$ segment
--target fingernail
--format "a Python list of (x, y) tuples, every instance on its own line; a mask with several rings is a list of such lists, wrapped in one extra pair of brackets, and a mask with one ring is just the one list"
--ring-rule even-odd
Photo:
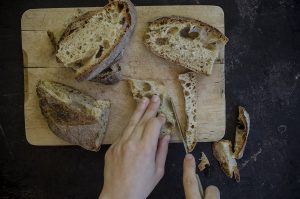
[(169, 142), (171, 137), (170, 136), (169, 134), (168, 134), (164, 136), (164, 139)]
[(151, 102), (158, 102), (159, 98), (157, 95), (153, 95), (151, 100), (153, 101)]
[(141, 99), (141, 101), (144, 105), (148, 100), (148, 98), (144, 97)]
[(192, 159), (194, 158), (192, 154), (186, 154), (185, 158), (186, 156), (186, 158), (191, 160)]

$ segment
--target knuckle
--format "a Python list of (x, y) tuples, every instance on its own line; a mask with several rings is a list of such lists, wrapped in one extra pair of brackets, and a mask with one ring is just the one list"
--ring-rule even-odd
[(137, 147), (136, 143), (132, 141), (128, 141), (125, 143), (124, 144), (122, 148), (122, 150), (125, 154), (127, 153), (131, 153), (135, 151), (136, 151)]

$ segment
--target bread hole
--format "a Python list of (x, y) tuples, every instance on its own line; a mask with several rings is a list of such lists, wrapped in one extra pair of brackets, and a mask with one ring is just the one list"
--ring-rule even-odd
[(149, 83), (145, 82), (143, 85), (143, 91), (145, 91), (146, 92), (151, 90), (151, 85)]
[(180, 36), (186, 38), (190, 37), (188, 35), (190, 28), (189, 26), (186, 27), (180, 30)]
[(174, 34), (178, 31), (178, 27), (172, 27), (168, 29), (167, 34)]
[(150, 35), (146, 34), (145, 37), (145, 39), (150, 39)]
[(125, 23), (125, 17), (122, 17), (119, 23), (122, 25)]
[(167, 129), (171, 129), (173, 126), (174, 125), (170, 122), (168, 120), (165, 124), (165, 126)]
[(146, 97), (150, 99), (152, 98), (152, 94), (150, 93), (146, 93), (145, 92), (144, 97)]
[(122, 3), (120, 4), (118, 4), (118, 9), (120, 13), (124, 8), (124, 4)]
[(191, 83), (186, 83), (186, 87), (190, 87), (191, 85)]
[(90, 38), (90, 41), (93, 42), (93, 38)]
[(167, 38), (157, 38), (155, 42), (157, 45), (165, 45), (169, 44), (169, 39)]
[(187, 91), (185, 91), (184, 94), (185, 96), (189, 96), (191, 94)]
[(191, 127), (193, 130), (195, 126), (193, 125), (191, 125)]
[(81, 50), (82, 48), (82, 46), (79, 46), (78, 49)]
[(95, 57), (97, 58), (101, 57), (101, 56), (103, 52), (103, 46), (100, 46), (98, 52), (97, 52)]
[(100, 42), (102, 39), (102, 37), (100, 36), (95, 40), (98, 42)]
[(103, 47), (107, 49), (108, 48), (110, 47), (109, 41), (105, 40), (103, 42)]
[(193, 116), (193, 121), (196, 121), (196, 115)]
[(70, 54), (69, 51), (66, 51), (66, 54), (69, 55)]

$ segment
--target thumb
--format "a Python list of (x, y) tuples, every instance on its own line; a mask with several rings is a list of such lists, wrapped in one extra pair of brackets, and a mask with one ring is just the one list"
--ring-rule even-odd
[(198, 184), (195, 171), (196, 169), (195, 159), (194, 158), (192, 154), (187, 154), (185, 157), (183, 167), (183, 183), (185, 195), (186, 199), (200, 199), (201, 197), (198, 186)]
[(205, 199), (220, 199), (220, 194), (219, 189), (215, 186), (211, 185), (207, 187), (205, 191)]

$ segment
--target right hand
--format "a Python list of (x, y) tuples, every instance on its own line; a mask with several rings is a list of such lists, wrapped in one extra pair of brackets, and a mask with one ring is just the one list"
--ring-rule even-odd
[[(183, 170), (183, 183), (185, 195), (186, 199), (201, 199), (201, 196), (199, 191), (198, 184), (196, 176), (196, 165), (195, 160), (192, 154), (187, 154), (185, 157), (184, 161)], [(204, 199), (220, 199), (220, 194), (219, 189), (215, 186), (210, 185), (212, 186), (208, 186), (205, 190)]]

